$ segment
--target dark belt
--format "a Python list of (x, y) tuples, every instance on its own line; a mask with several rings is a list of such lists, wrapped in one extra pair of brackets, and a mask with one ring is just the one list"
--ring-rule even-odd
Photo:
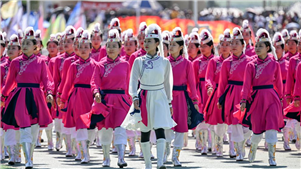
[(201, 78), (198, 80), (202, 81), (205, 81), (205, 78)]
[(233, 85), (237, 85), (242, 86), (243, 84), (243, 82), (241, 81), (234, 81), (230, 80), (229, 79), (228, 84)]
[(100, 91), (104, 93), (102, 94), (125, 94), (125, 91), (123, 90), (102, 90)]
[(273, 89), (273, 85), (263, 85), (261, 86), (255, 86), (254, 85), (253, 90), (268, 89)]
[(176, 91), (186, 91), (187, 90), (187, 86), (186, 85), (184, 86), (173, 86), (173, 90)]
[(17, 87), (23, 87), (36, 88), (40, 88), (40, 84), (32, 83), (19, 83), (18, 82)]
[(91, 85), (89, 84), (75, 84), (74, 87), (87, 88), (91, 88)]
[(283, 84), (286, 84), (286, 80), (283, 80)]

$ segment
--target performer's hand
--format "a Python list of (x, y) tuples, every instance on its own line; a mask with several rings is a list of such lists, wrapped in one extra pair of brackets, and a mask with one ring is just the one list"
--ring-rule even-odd
[(95, 100), (97, 103), (101, 103), (101, 97), (100, 93), (96, 93), (95, 96)]
[(220, 109), (221, 111), (222, 107), (218, 102), (217, 105), (218, 109)]
[(53, 104), (54, 100), (52, 95), (50, 93), (49, 96), (48, 94), (46, 98), (47, 102), (47, 103), (51, 103), (53, 107)]
[(243, 112), (244, 111), (246, 107), (246, 103), (241, 103), (240, 108), (241, 111)]
[(60, 109), (64, 109), (65, 107), (65, 103), (63, 102), (61, 102), (60, 106), (59, 104)]
[(209, 97), (212, 93), (213, 91), (213, 88), (211, 87), (207, 89), (207, 93)]
[(1, 101), (1, 107), (4, 107), (5, 106), (5, 102), (3, 101)]
[(300, 107), (300, 100), (294, 100), (294, 106), (296, 107)]
[(57, 105), (60, 105), (61, 104), (61, 100), (60, 97), (57, 97), (56, 102), (57, 100)]
[(199, 108), (198, 104), (194, 104), (194, 108), (199, 112)]
[(139, 104), (139, 100), (137, 99), (135, 100), (134, 101), (134, 107), (136, 110), (140, 110)]
[(173, 108), (171, 106), (170, 109), (171, 117), (173, 114)]
[(286, 101), (288, 105), (291, 103), (292, 99), (291, 98), (287, 98)]

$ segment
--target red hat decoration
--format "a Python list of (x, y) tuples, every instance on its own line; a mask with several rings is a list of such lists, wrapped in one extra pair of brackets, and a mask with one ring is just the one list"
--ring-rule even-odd
[(280, 32), (277, 32), (274, 34), (273, 41), (274, 46), (278, 46), (284, 44), (285, 44), (284, 38), (282, 36)]
[(177, 28), (174, 28), (171, 34), (171, 41), (184, 41), (183, 35), (180, 27), (175, 27)]
[(13, 34), (10, 38), (8, 45), (9, 46), (14, 46), (12, 45), (20, 46), (19, 40), (17, 35), (15, 34)]
[(162, 34), (163, 43), (165, 43), (169, 45), (170, 43), (170, 38), (171, 40), (170, 35), (168, 31), (163, 31)]
[(146, 22), (141, 22), (139, 26), (139, 29), (138, 34), (140, 35), (141, 34), (145, 34), (145, 29), (146, 31), (147, 26)]
[(287, 29), (283, 29), (281, 32), (282, 36), (285, 41), (289, 39), (290, 38), (289, 33)]
[(33, 28), (34, 27), (27, 27), (25, 31), (25, 34), (24, 39), (31, 39), (31, 40), (35, 39), (35, 35), (34, 37), (35, 34)]
[(116, 29), (111, 29), (109, 32), (107, 42), (121, 42), (120, 35), (119, 36), (119, 31)]
[(213, 41), (213, 38), (210, 32), (206, 29), (205, 29), (201, 31), (200, 36), (200, 44), (206, 44), (210, 42), (211, 41)]
[(236, 28), (233, 28), (233, 34), (232, 38), (233, 40), (238, 39), (244, 39), (241, 31), (238, 27), (234, 27)]
[(35, 34), (35, 38), (37, 41), (41, 41), (41, 32), (38, 28), (38, 30), (36, 30)]
[(70, 39), (75, 37), (75, 28), (72, 26), (68, 26), (65, 30), (65, 34), (64, 38), (66, 39)]
[(290, 31), (289, 35), (289, 39), (287, 40), (294, 40), (299, 41), (299, 38), (298, 34), (296, 30), (291, 30), (293, 31)]

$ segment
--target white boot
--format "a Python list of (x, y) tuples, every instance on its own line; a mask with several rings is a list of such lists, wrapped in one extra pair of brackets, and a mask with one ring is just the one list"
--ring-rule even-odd
[(87, 140), (83, 140), (85, 141), (80, 141), (80, 142), (79, 144), (81, 149), (83, 153), (83, 159), (81, 160), (81, 164), (86, 164), (90, 162), (89, 150), (88, 147), (89, 147), (88, 142)]
[(126, 167), (127, 165), (127, 164), (124, 159), (125, 149), (125, 145), (121, 144), (119, 144), (115, 145), (115, 146), (117, 150), (118, 156), (118, 161), (117, 165), (121, 168)]
[(150, 142), (142, 142), (141, 145), (141, 149), (144, 155), (145, 167), (145, 169), (152, 169), (151, 155), (150, 150), (151, 152), (150, 147)]
[(173, 148), (172, 161), (174, 165), (174, 167), (181, 167), (182, 166), (179, 160), (180, 153), (181, 149), (180, 147), (175, 147)]
[(216, 146), (216, 156), (218, 157), (222, 157), (223, 155), (223, 137), (221, 137), (217, 135), (215, 136), (216, 140), (215, 138)]
[(208, 151), (207, 143), (208, 137), (208, 130), (201, 130), (200, 133), (202, 147), (201, 154), (203, 155), (207, 155)]
[(184, 147), (187, 147), (188, 145), (188, 132), (184, 133)]
[(41, 147), (41, 138), (43, 130), (44, 129), (40, 129), (38, 134), (38, 138), (36, 142), (36, 147)]
[(24, 153), (25, 161), (25, 169), (32, 169), (33, 167), (33, 163), (32, 159), (31, 152), (32, 143), (22, 143), (22, 148)]
[(136, 137), (130, 137), (129, 139), (128, 137), (129, 149), (130, 149), (129, 156), (135, 156), (136, 154), (135, 138)]
[(258, 145), (258, 144), (251, 143), (250, 149), (249, 153), (248, 158), (251, 163), (254, 162), (255, 158)]
[(170, 148), (171, 150), (170, 146), (170, 142), (166, 142), (166, 148), (165, 146), (166, 149), (164, 155), (163, 163), (166, 164), (169, 156), (170, 154)]
[(16, 151), (15, 156), (15, 163), (21, 163), (21, 146), (22, 148), (21, 144), (17, 143), (16, 147), (14, 148), (16, 148), (15, 153)]
[(283, 130), (283, 137), (284, 141), (283, 139), (284, 143), (283, 146), (285, 151), (291, 151), (290, 144), (289, 146), (290, 139), (289, 134), (291, 129), (287, 127), (284, 127)]
[(66, 148), (66, 157), (72, 157), (73, 156), (72, 149), (71, 141), (72, 143), (71, 138), (71, 134), (64, 134), (65, 138)]
[(48, 142), (48, 150), (53, 150), (53, 143), (52, 130), (45, 130)]
[(277, 165), (275, 159), (276, 145), (276, 143), (273, 144), (269, 143), (268, 144), (268, 148), (269, 158), (269, 162), (270, 166), (276, 166)]
[(110, 167), (110, 145), (102, 145), (103, 153), (103, 162), (102, 166), (105, 167)]
[(76, 154), (75, 161), (82, 161), (83, 154), (83, 150), (81, 146), (81, 142), (77, 142), (76, 140), (76, 151), (77, 153)]
[(102, 146), (100, 141), (99, 134), (100, 130), (99, 130), (97, 131), (96, 132), (96, 146), (99, 148), (103, 147)]
[(207, 132), (208, 130), (208, 151), (214, 153), (216, 152), (213, 152), (214, 144), (214, 135), (213, 131), (212, 131), (208, 129)]
[(60, 150), (62, 147), (62, 138), (63, 138), (61, 133), (60, 132), (56, 132), (56, 151), (60, 151)]
[(244, 157), (243, 150), (245, 141), (240, 142), (236, 143), (238, 142), (234, 142), (234, 144), (236, 152), (236, 161), (243, 161)]
[(16, 146), (18, 145), (9, 145), (11, 146), (7, 146), (7, 150), (9, 154), (9, 159), (8, 164), (10, 165), (14, 165), (16, 160), (15, 159), (16, 156), (14, 155), (18, 152), (16, 152)]
[(163, 163), (164, 154), (165, 150), (166, 140), (164, 139), (157, 139), (157, 145), (156, 143), (157, 153), (157, 168), (160, 169), (166, 169), (166, 168)]
[(235, 158), (236, 156), (236, 154), (234, 146), (234, 142), (232, 141), (231, 140), (231, 133), (229, 133), (229, 154), (230, 158)]

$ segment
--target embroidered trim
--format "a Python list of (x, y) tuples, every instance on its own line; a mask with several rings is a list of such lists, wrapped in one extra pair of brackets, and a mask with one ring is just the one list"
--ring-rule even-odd
[(297, 70), (298, 65), (301, 59), (300, 58), (296, 60), (296, 63), (295, 70)]
[(257, 80), (262, 73), (264, 69), (271, 61), (272, 60), (268, 60), (268, 61), (262, 64), (258, 65), (257, 64), (255, 65), (256, 69), (256, 73), (255, 77)]
[(77, 71), (76, 78), (78, 78), (82, 73), (85, 68), (89, 65), (90, 65), (90, 62), (89, 62), (82, 64), (78, 64), (77, 67)]
[[(146, 69), (153, 69), (153, 61), (157, 60), (161, 57), (158, 56), (152, 59), (146, 60), (147, 59), (143, 60), (143, 68), (142, 66), (143, 70)], [(145, 58), (147, 58), (146, 56)]]
[(174, 67), (181, 63), (184, 59), (180, 59), (180, 60), (173, 62), (171, 62), (171, 66)]
[(280, 59), (279, 64), (281, 64), (285, 63), (285, 59), (281, 60)]
[(8, 69), (9, 71), (8, 67), (9, 68), (6, 64), (5, 69), (5, 74), (3, 78), (3, 82), (5, 83), (8, 73)]
[(108, 75), (109, 74), (110, 74), (114, 67), (118, 65), (118, 64), (122, 62), (120, 60), (111, 64), (106, 63), (104, 66), (105, 68), (105, 72), (103, 76), (103, 77), (107, 77)]
[(62, 71), (64, 62), (65, 60), (66, 59), (62, 57), (61, 60), (61, 64), (59, 68), (60, 71)]
[(32, 57), (34, 58), (24, 61), (21, 59), (20, 60), (20, 68), (19, 75), (20, 75), (26, 70), (28, 65), (32, 62), (36, 60), (37, 57)]
[(218, 62), (215, 64), (217, 64), (216, 68), (215, 75), (219, 73), (221, 71), (222, 63), (220, 61), (216, 61)]
[(199, 73), (200, 75), (202, 71), (205, 70), (208, 64), (209, 60), (205, 60), (207, 61), (200, 61), (199, 66)]
[(246, 57), (243, 57), (245, 58), (235, 61), (232, 60), (232, 63), (230, 69), (230, 74), (234, 74), (232, 73), (237, 69), (238, 65), (245, 61), (246, 59)]

